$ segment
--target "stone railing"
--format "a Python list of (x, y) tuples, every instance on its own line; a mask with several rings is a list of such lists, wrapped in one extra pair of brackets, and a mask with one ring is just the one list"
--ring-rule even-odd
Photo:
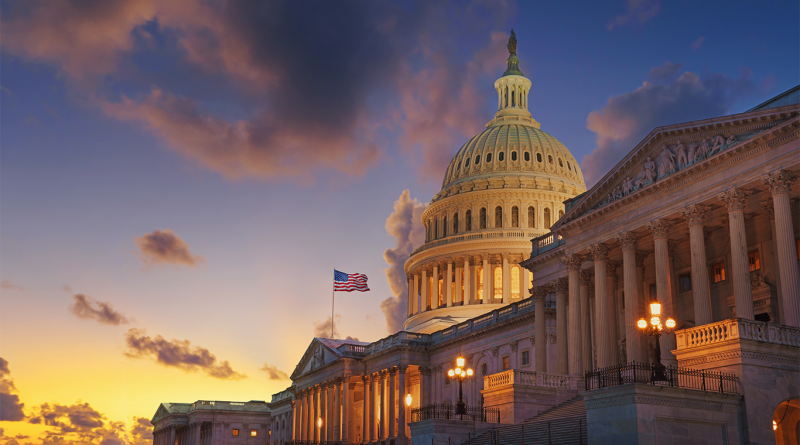
[(344, 344), (336, 348), (345, 355), (361, 357), (367, 355), (367, 346), (362, 345)]
[(576, 385), (571, 385), (570, 377), (566, 375), (550, 374), (516, 370), (512, 369), (495, 374), (484, 376), (484, 389), (493, 389), (511, 385), (563, 388), (570, 388)]
[(542, 236), (532, 239), (532, 249), (531, 258), (546, 252), (566, 243), (561, 235), (558, 235), (551, 232)]
[(273, 395), (272, 396), (271, 403), (276, 403), (283, 400), (290, 399), (293, 397), (294, 393), (290, 390), (285, 390)]
[(678, 350), (724, 342), (739, 339), (759, 341), (779, 344), (783, 345), (800, 347), (800, 328), (739, 318), (735, 318), (687, 329), (675, 331)]
[[(504, 238), (530, 239), (536, 236), (536, 232), (525, 232), (518, 228), (506, 230), (497, 230), (477, 232), (478, 233), (467, 232), (456, 235), (450, 235), (444, 238), (427, 242), (414, 250), (411, 254), (412, 258), (416, 254), (425, 250), (443, 245), (467, 241), (481, 240), (485, 239)], [(491, 229), (482, 229), (486, 231)]]
[(221, 401), (205, 401), (201, 400), (191, 404), (191, 410), (219, 410), (242, 411), (269, 411), (267, 403), (263, 401), (237, 402)]

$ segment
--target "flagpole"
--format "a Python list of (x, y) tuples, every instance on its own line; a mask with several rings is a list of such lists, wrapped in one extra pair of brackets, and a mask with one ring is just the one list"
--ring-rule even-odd
[(335, 338), (334, 337), (334, 315), (335, 293), (335, 266), (334, 269), (334, 281), (332, 289), (332, 307), (331, 328), (331, 339)]

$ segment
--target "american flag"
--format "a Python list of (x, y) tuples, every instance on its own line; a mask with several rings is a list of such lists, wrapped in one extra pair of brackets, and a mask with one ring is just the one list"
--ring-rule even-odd
[(334, 269), (334, 291), (343, 291), (347, 292), (358, 291), (368, 291), (370, 290), (367, 285), (367, 276), (364, 274), (348, 274)]

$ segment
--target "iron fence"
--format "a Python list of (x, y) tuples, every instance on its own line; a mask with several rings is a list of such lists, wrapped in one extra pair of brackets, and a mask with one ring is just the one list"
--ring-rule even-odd
[(550, 421), (526, 422), (510, 425), (506, 425), (489, 430), (475, 437), (469, 437), (461, 445), (588, 445), (588, 435), (586, 419), (581, 416), (577, 417), (567, 417)]
[(482, 406), (465, 406), (465, 414), (456, 414), (456, 406), (449, 404), (430, 404), (417, 409), (413, 409), (411, 415), (414, 422), (432, 419), (457, 420), (467, 420), (494, 423), (500, 423), (500, 413), (499, 408), (486, 408)]
[(738, 380), (735, 374), (731, 374), (704, 370), (698, 370), (645, 363), (632, 362), (628, 364), (602, 368), (586, 372), (585, 379), (585, 390), (591, 390), (636, 383), (682, 388), (730, 394), (738, 394)]

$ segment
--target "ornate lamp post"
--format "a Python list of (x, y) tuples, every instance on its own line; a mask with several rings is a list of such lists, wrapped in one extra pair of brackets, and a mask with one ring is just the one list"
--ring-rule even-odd
[(465, 359), (459, 356), (456, 360), (456, 368), (448, 371), (448, 377), (458, 379), (459, 385), (459, 397), (456, 406), (456, 415), (466, 415), (466, 407), (463, 398), (462, 388), (463, 380), (471, 378), (473, 374), (473, 370), (469, 368), (464, 369)]
[(662, 325), (661, 318), (661, 304), (653, 301), (650, 305), (651, 318), (649, 323), (643, 318), (638, 321), (637, 325), (642, 331), (645, 336), (649, 335), (654, 337), (656, 346), (655, 355), (655, 363), (653, 369), (652, 380), (667, 380), (664, 373), (665, 367), (661, 362), (661, 351), (659, 339), (662, 333), (666, 334), (670, 334), (677, 323), (671, 318), (667, 318), (665, 322), (666, 328)]

